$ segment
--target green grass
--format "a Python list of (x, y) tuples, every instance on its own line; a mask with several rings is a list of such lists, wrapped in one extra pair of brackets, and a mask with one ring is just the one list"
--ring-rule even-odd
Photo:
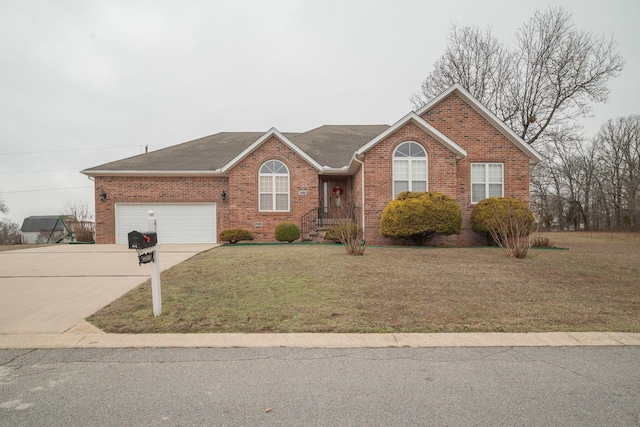
[(132, 333), (155, 332), (458, 332), (485, 331), (525, 332), (542, 331), (640, 331), (640, 239), (632, 234), (548, 233), (554, 245), (570, 248), (564, 251), (532, 249), (525, 260), (508, 259), (499, 248), (368, 247), (363, 256), (349, 257), (340, 245), (228, 245), (200, 254), (162, 274), (163, 314), (157, 318), (152, 315), (150, 283), (145, 283), (89, 318), (90, 322), (108, 332)]

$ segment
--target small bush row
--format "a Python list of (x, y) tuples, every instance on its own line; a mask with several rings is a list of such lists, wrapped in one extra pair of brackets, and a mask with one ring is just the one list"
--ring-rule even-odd
[[(460, 206), (452, 197), (436, 192), (403, 192), (387, 205), (382, 213), (380, 229), (383, 236), (411, 239), (417, 244), (423, 244), (425, 240), (438, 235), (460, 234), (462, 226), (462, 215)], [(532, 244), (543, 247), (550, 245), (548, 240), (530, 241), (529, 237), (533, 229), (534, 217), (527, 204), (517, 198), (486, 198), (475, 205), (471, 213), (471, 225), (473, 231), (486, 237), (488, 242), (492, 241), (504, 249), (508, 257), (524, 258)], [(360, 228), (354, 222), (336, 226), (326, 233), (325, 239), (343, 243), (350, 242), (357, 246), (363, 246), (364, 237)], [(275, 238), (279, 241), (292, 242), (300, 238), (300, 228), (292, 222), (281, 222), (275, 228)], [(250, 231), (243, 229), (228, 229), (221, 233), (220, 240), (233, 243), (254, 238)]]
[[(290, 242), (294, 241), (300, 238), (300, 229), (296, 224), (289, 222), (282, 222), (276, 226), (275, 235), (276, 240)], [(249, 230), (238, 228), (226, 229), (220, 233), (220, 241), (232, 243), (236, 243), (240, 241), (250, 241), (254, 240), (254, 236)]]

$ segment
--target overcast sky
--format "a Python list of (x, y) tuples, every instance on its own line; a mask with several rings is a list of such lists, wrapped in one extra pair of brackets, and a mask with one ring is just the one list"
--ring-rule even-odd
[[(252, 1), (155, 1), (66, 1), (0, 0), (0, 196), (11, 209), (7, 217), (21, 225), (25, 216), (61, 214), (65, 204), (87, 204), (93, 212), (93, 184), (80, 170), (141, 153), (147, 145), (151, 151), (222, 131), (267, 131), (272, 127), (289, 132), (305, 131), (326, 124), (392, 124), (413, 109), (409, 100), (443, 52), (451, 25), (491, 27), (494, 34), (506, 43), (514, 43), (516, 29), (537, 10), (547, 8), (547, 3), (506, 0), (422, 1)], [(594, 107), (594, 117), (584, 122), (592, 137), (607, 119), (640, 113), (640, 2), (636, 0), (569, 0), (548, 2), (562, 6), (572, 14), (575, 27), (614, 37), (627, 64), (622, 74), (610, 83), (611, 93), (607, 104)]]

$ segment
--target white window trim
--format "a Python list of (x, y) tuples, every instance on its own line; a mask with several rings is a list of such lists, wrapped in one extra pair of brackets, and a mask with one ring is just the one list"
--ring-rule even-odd
[[(489, 198), (489, 184), (498, 184), (496, 183), (490, 183), (488, 177), (489, 179), (489, 165), (501, 165), (501, 195), (498, 197), (504, 197), (505, 188), (504, 175), (504, 163), (496, 162), (472, 162), (470, 168), (470, 182), (471, 180), (470, 194), (471, 204), (473, 205), (479, 203), (483, 199), (476, 201), (473, 200), (473, 184), (484, 184), (485, 188), (485, 198)], [(473, 182), (473, 165), (485, 165), (485, 171), (484, 182)]]
[[(404, 141), (397, 146), (394, 150), (392, 156), (391, 163), (392, 161), (392, 199), (395, 199), (396, 195), (396, 184), (395, 167), (396, 153), (398, 149), (402, 146), (406, 144), (412, 143), (416, 144), (421, 147), (425, 154), (424, 160), (426, 164), (426, 170), (425, 191), (429, 191), (429, 156), (427, 150), (419, 143), (415, 141)], [(405, 157), (409, 162), (408, 173), (409, 171), (408, 186), (408, 191), (412, 191), (413, 181), (412, 177), (413, 169), (412, 165), (413, 159), (421, 159), (423, 158)], [(398, 159), (404, 159), (399, 157)]]
[[(289, 169), (285, 163), (276, 159), (271, 159), (262, 163), (259, 169), (258, 184), (258, 198), (259, 212), (291, 212), (291, 199), (290, 201), (291, 186)], [(283, 194), (276, 191), (276, 176), (287, 176), (287, 210), (279, 210), (275, 209), (277, 206), (277, 194)], [(286, 174), (282, 173), (260, 173), (264, 165), (270, 161), (276, 161), (282, 164), (287, 171)], [(261, 192), (260, 185), (262, 177), (266, 177), (271, 178), (273, 191), (268, 193)], [(262, 208), (262, 194), (271, 194), (272, 198), (272, 205), (274, 209), (267, 210)]]

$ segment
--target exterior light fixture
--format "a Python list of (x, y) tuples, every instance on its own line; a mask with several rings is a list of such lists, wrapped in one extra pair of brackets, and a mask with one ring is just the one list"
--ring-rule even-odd
[(221, 194), (221, 196), (222, 200), (226, 200), (226, 199), (228, 195), (226, 191), (224, 189)]
[(105, 202), (107, 199), (107, 193), (103, 190), (101, 190), (100, 195), (99, 193), (101, 202)]

